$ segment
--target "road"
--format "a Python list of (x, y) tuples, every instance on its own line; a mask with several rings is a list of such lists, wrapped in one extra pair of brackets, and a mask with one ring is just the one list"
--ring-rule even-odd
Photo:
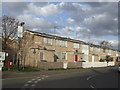
[(48, 74), (33, 76), (29, 77), (13, 78), (4, 79), (2, 80), (3, 82), (3, 90), (5, 90), (5, 88), (23, 88), (21, 89), (30, 88), (91, 88), (97, 90), (97, 88), (118, 88), (119, 83), (120, 79), (120, 75), (117, 70), (117, 67), (108, 67), (106, 68), (97, 68), (85, 69), (81, 69), (66, 71), (65, 70), (60, 72), (57, 72), (53, 74)]

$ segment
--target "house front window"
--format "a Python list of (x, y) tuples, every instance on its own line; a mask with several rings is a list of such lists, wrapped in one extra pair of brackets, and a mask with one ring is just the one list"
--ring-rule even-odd
[(49, 44), (52, 45), (52, 39), (48, 38), (44, 38), (44, 42), (45, 44)]
[(58, 59), (59, 60), (66, 60), (66, 53), (60, 52), (57, 53)]
[(107, 52), (105, 51), (107, 50), (103, 49), (103, 53)]
[(67, 41), (57, 40), (56, 41), (56, 45), (59, 46), (67, 47)]
[(93, 47), (90, 47), (90, 51), (93, 51)]
[(74, 43), (73, 46), (73, 48), (79, 48), (79, 44), (78, 43)]

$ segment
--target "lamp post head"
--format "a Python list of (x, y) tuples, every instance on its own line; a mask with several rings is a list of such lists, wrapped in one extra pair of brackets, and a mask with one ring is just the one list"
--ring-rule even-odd
[(22, 22), (21, 21), (20, 26), (22, 26), (26, 23), (24, 22)]

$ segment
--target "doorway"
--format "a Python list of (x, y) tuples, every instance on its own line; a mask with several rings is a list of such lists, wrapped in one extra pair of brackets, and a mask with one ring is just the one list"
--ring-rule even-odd
[(75, 58), (76, 63), (78, 60), (78, 55), (76, 53)]

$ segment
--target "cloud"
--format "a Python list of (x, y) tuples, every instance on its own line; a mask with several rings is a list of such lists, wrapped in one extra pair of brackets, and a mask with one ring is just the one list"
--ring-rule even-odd
[(112, 47), (116, 49), (119, 49), (118, 46), (119, 41), (117, 40), (110, 40)]
[[(99, 3), (101, 2), (98, 3), (94, 2), (88, 2), (90, 3), (86, 3), (90, 5), (90, 7), (89, 5), (90, 9), (84, 10), (82, 8), (82, 11), (74, 10), (74, 12), (71, 17), (75, 17), (73, 18), (76, 23), (77, 21), (77, 24), (82, 26), (90, 30), (92, 35), (99, 37), (106, 35), (112, 35), (116, 36), (118, 32), (117, 26), (118, 20), (117, 21), (118, 13), (117, 3), (112, 2), (114, 3), (112, 3), (108, 2), (110, 3), (103, 2)], [(96, 6), (93, 5), (96, 4)], [(79, 18), (83, 17), (82, 18), (82, 19)], [(80, 8), (79, 6), (78, 8)]]
[(26, 27), (29, 29), (35, 30), (39, 30), (43, 32), (51, 32), (50, 29), (52, 27), (53, 27), (51, 22), (45, 21), (44, 19), (36, 17), (34, 17), (31, 15), (25, 15), (27, 14), (18, 16), (18, 20), (21, 22), (25, 22)]
[(3, 14), (5, 14), (13, 17), (14, 16), (15, 17), (24, 13), (25, 10), (28, 9), (26, 3), (24, 2), (3, 2), (2, 5), (2, 10)]
[[(53, 32), (53, 28), (55, 24), (55, 22), (58, 26), (63, 25), (66, 27), (62, 28), (58, 28), (60, 29), (56, 30), (56, 34), (60, 35), (61, 36), (68, 36), (76, 39), (76, 31), (77, 33), (77, 38), (81, 40), (85, 40), (88, 41), (91, 36), (91, 41), (97, 41), (95, 42), (101, 41), (101, 37), (110, 36), (116, 36), (117, 38), (118, 32), (118, 28), (117, 30), (118, 24), (117, 26), (118, 20), (118, 3), (116, 2), (88, 2), (84, 3), (80, 2), (76, 3), (69, 2), (53, 3), (45, 3), (41, 2), (33, 3), (27, 3), (19, 2), (21, 3), (13, 2), (4, 2), (2, 6), (3, 8), (3, 12), (8, 15), (13, 17), (14, 16), (20, 20), (20, 21), (24, 21), (26, 23), (26, 27), (31, 30), (49, 33), (51, 33)], [(51, 30), (52, 28), (52, 32)]]
[(68, 24), (71, 25), (75, 23), (75, 20), (72, 18), (68, 18), (67, 21)]
[(45, 16), (50, 16), (55, 15), (60, 12), (58, 9), (57, 5), (51, 4), (43, 6), (44, 7), (36, 6), (35, 4), (31, 3), (29, 4), (28, 5), (28, 12), (29, 12), (33, 13), (37, 15), (41, 15), (47, 17)]

